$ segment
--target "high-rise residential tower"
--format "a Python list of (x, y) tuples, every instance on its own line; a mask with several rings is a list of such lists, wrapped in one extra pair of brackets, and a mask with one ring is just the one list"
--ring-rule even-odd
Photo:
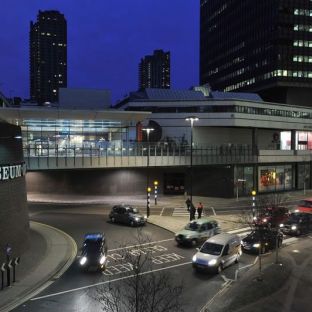
[(293, 104), (312, 105), (312, 48), (312, 2), (308, 0), (295, 0), (291, 1), (285, 0), (200, 0), (200, 84), (209, 83), (213, 90), (258, 92), (265, 100)]
[(141, 59), (139, 66), (139, 89), (152, 88), (166, 88), (166, 89), (170, 88), (170, 52), (165, 52), (162, 50), (155, 50), (153, 55), (148, 55)]
[(45, 102), (54, 102), (58, 100), (58, 96), (59, 88), (63, 87), (67, 87), (67, 23), (64, 15), (57, 11), (39, 11), (36, 22), (30, 22), (30, 93), (31, 99), (41, 104)]

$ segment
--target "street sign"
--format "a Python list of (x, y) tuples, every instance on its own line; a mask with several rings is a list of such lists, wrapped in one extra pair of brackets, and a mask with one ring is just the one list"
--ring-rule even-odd
[(15, 266), (19, 264), (20, 262), (20, 257), (16, 257), (14, 261), (14, 264)]
[(8, 267), (10, 270), (13, 266), (12, 265), (12, 258), (8, 263)]

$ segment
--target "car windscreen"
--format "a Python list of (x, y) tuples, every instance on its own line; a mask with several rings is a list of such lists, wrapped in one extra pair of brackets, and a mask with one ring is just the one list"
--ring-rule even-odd
[(102, 243), (100, 241), (96, 241), (88, 240), (84, 242), (83, 253), (90, 254), (96, 254), (101, 252), (101, 247)]
[(299, 215), (295, 214), (291, 214), (288, 219), (288, 222), (286, 223), (299, 223), (299, 219), (300, 220), (303, 218)]
[(185, 226), (185, 230), (196, 231), (199, 229), (199, 224), (195, 222), (191, 222), (189, 223)]
[(312, 208), (312, 201), (304, 200), (303, 200), (299, 202), (299, 206), (310, 208)]
[(131, 207), (128, 207), (127, 210), (128, 213), (138, 214), (139, 212), (139, 210), (135, 208)]
[(220, 255), (223, 247), (223, 245), (207, 242), (201, 247), (200, 252), (207, 254), (214, 255)]

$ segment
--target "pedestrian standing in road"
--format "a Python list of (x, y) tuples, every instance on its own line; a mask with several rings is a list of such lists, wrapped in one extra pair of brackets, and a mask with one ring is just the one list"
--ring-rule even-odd
[(188, 199), (185, 201), (187, 207), (187, 211), (190, 211), (191, 203), (191, 202), (190, 198), (186, 198)]
[(194, 220), (195, 218), (196, 209), (193, 203), (191, 201), (190, 208), (190, 221)]
[(203, 205), (200, 201), (197, 208), (198, 218), (199, 219), (200, 219), (202, 215), (203, 209)]

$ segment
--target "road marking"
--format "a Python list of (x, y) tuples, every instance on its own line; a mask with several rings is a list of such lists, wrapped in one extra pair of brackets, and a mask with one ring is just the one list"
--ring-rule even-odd
[(160, 216), (164, 215), (163, 214), (163, 212), (165, 208), (164, 206), (161, 211)]
[(227, 288), (228, 290), (229, 288), (233, 282), (233, 280), (229, 280), (231, 281), (226, 282), (222, 285), (223, 287), (205, 304), (200, 311), (200, 312), (204, 312), (207, 311), (208, 308), (210, 304), (214, 301), (217, 296), (221, 295), (225, 292), (226, 292)]
[[(68, 290), (47, 295), (34, 298), (33, 298), (29, 300), (34, 301), (52, 297), (65, 294), (83, 290), (111, 283), (127, 279), (132, 278), (136, 276), (134, 273), (133, 275), (131, 275), (114, 279), (85, 286)], [(138, 274), (139, 276), (146, 275), (151, 273), (158, 272), (178, 267), (191, 264), (193, 262), (185, 262), (185, 263), (173, 265), (168, 267), (156, 269), (157, 270), (152, 270), (144, 272)]]
[(249, 227), (244, 227), (246, 228), (242, 228), (234, 230), (228, 231), (227, 233), (233, 234), (242, 232), (243, 231), (244, 232), (248, 230), (249, 233), (251, 230), (251, 228)]
[(154, 244), (163, 242), (172, 241), (175, 239), (173, 238), (169, 238), (171, 239), (159, 240), (161, 241), (156, 241), (140, 244), (129, 246), (121, 247), (113, 249), (108, 250), (108, 252), (116, 251), (121, 250), (132, 248), (139, 246), (142, 246)]
[(298, 241), (298, 238), (294, 237), (289, 237), (291, 238), (288, 238), (284, 240), (283, 241), (282, 245), (286, 245), (286, 246), (296, 242)]

